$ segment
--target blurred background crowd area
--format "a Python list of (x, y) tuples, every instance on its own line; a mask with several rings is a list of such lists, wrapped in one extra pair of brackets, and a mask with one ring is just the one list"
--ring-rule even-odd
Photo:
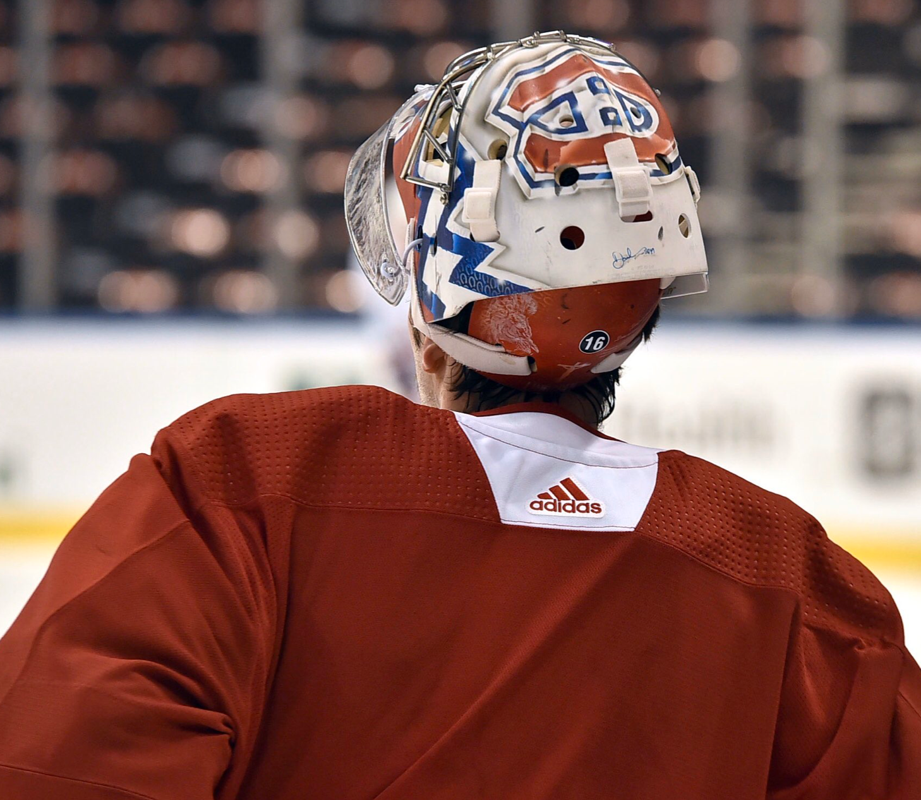
[(35, 0), (1, 0), (0, 5), (0, 313), (60, 311), (111, 315), (203, 312), (254, 314), (300, 311), (348, 315), (361, 307), (340, 203), (347, 166), (354, 148), (386, 120), (418, 83), (438, 81), (446, 64), (465, 50), (539, 30), (561, 29), (611, 40), (661, 89), (686, 161), (699, 171), (706, 191), (701, 207), (715, 281), (712, 294), (683, 303), (676, 313), (706, 317), (921, 321), (921, 10), (913, 0), (480, 0)]

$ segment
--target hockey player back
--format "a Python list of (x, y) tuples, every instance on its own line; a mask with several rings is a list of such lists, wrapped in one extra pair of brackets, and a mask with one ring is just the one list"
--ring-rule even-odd
[[(888, 593), (861, 564), (829, 541), (818, 522), (796, 506), (692, 455), (632, 446), (599, 434), (597, 424), (611, 411), (621, 364), (656, 325), (660, 300), (705, 289), (706, 262), (696, 228), (697, 180), (681, 160), (656, 93), (616, 53), (594, 41), (552, 33), (478, 53), (454, 66), (467, 82), (424, 89), (355, 158), (348, 212), (358, 254), (376, 287), (394, 303), (409, 284), (422, 406), (380, 389), (351, 387), (226, 398), (197, 409), (168, 427), (103, 495), (63, 542), (44, 581), (0, 645), (0, 797), (4, 800), (306, 800), (602, 800), (711, 800), (918, 800), (921, 796), (921, 673), (904, 646), (900, 617)], [(406, 249), (361, 226), (382, 216), (366, 170), (392, 145), (407, 222)], [(600, 284), (594, 258), (570, 259), (598, 239), (621, 276)], [(559, 157), (593, 188), (575, 191), (549, 155), (572, 127), (575, 145)], [(533, 232), (553, 216), (557, 253)]]

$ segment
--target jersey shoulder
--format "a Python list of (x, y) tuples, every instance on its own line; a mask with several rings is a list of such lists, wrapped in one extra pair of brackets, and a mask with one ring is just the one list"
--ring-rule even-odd
[(831, 541), (819, 521), (789, 499), (766, 490), (710, 462), (675, 450), (660, 453), (657, 488), (644, 521), (643, 532), (681, 550), (733, 579), (754, 586), (786, 589), (797, 597), (804, 622), (855, 636), (902, 640), (901, 623), (890, 594), (862, 563)]
[(197, 495), (192, 504), (210, 501), (235, 506), (250, 503), (262, 496), (281, 495), (306, 505), (429, 510), (456, 513), (460, 505), (466, 514), (491, 518), (496, 514), (486, 478), (452, 413), (426, 407), (378, 387), (345, 386), (275, 394), (235, 395), (211, 402), (182, 417), (159, 434), (152, 453), (163, 469)]

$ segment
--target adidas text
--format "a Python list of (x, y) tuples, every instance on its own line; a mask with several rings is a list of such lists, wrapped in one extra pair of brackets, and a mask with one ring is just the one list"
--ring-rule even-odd
[(599, 518), (605, 515), (604, 504), (594, 500), (589, 496), (585, 489), (576, 482), (574, 478), (569, 477), (537, 496), (529, 505), (529, 509), (532, 514), (554, 516), (570, 516)]
[(554, 500), (535, 500), (531, 502), (529, 507), (532, 513), (539, 514), (564, 516), (571, 515), (599, 517), (604, 515), (603, 507), (600, 503), (581, 501), (552, 499)]

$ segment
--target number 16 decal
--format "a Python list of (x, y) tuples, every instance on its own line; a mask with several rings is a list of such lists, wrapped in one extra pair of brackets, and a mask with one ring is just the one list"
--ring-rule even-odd
[(589, 354), (601, 352), (610, 344), (610, 337), (608, 333), (604, 331), (599, 330), (586, 335), (583, 339), (580, 345), (580, 350), (584, 353)]

